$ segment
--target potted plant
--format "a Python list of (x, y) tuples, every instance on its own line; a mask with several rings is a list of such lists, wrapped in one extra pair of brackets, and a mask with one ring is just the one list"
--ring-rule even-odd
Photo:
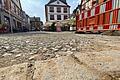
[(5, 23), (3, 23), (2, 26), (2, 31), (4, 32), (8, 32), (8, 25)]

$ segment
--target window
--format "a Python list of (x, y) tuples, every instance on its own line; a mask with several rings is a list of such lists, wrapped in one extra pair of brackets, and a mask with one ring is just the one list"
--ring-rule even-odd
[(85, 18), (87, 18), (87, 14), (89, 13), (85, 12)]
[(16, 14), (16, 6), (14, 4), (14, 11)]
[(120, 11), (119, 9), (118, 16), (118, 23), (120, 23)]
[(0, 4), (2, 4), (2, 0), (0, 0)]
[(60, 13), (61, 12), (61, 8), (59, 7), (57, 7), (57, 12)]
[(57, 15), (57, 20), (61, 20), (61, 15)]
[(68, 16), (66, 15), (64, 15), (64, 20), (68, 18)]
[(119, 8), (120, 7), (119, 4), (120, 4), (119, 0), (112, 0), (112, 8), (115, 9)]
[(80, 16), (80, 20), (82, 20), (82, 15), (80, 14), (79, 18)]
[(19, 9), (16, 5), (16, 13), (18, 16), (18, 11)]
[(54, 15), (50, 15), (50, 20), (54, 20)]
[(119, 9), (120, 7), (120, 1), (117, 2), (119, 2), (118, 7)]
[(4, 8), (7, 10), (9, 10), (7, 2), (7, 0), (4, 0)]
[(14, 20), (13, 18), (14, 28), (16, 28), (16, 23), (15, 18)]
[(100, 13), (104, 13), (106, 8), (106, 4), (104, 4), (100, 6)]
[(110, 24), (112, 24), (113, 16), (113, 12), (110, 12)]
[(11, 11), (14, 12), (14, 4), (15, 3), (11, 2)]
[(57, 0), (57, 4), (60, 4), (59, 0), (58, 2)]
[(4, 16), (4, 20), (5, 24), (9, 25), (10, 24), (10, 20), (9, 17)]
[(49, 12), (54, 12), (54, 7), (50, 7), (49, 10)]
[(95, 14), (95, 9), (94, 7), (91, 11), (91, 16), (94, 16)]
[(66, 7), (65, 9), (64, 7), (64, 13), (67, 13), (68, 12)]

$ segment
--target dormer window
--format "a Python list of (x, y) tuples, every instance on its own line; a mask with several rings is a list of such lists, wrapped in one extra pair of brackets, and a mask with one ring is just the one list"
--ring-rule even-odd
[(57, 0), (57, 4), (60, 4), (59, 0), (58, 2)]
[(60, 4), (59, 0), (57, 0), (57, 4)]

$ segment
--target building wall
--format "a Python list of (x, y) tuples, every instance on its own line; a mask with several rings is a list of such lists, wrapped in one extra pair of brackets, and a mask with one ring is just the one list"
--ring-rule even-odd
[(22, 20), (23, 18), (22, 26), (24, 31), (25, 29), (29, 31), (30, 31), (30, 17), (24, 12), (26, 11), (22, 11)]
[(2, 6), (2, 0), (0, 0), (0, 9)]
[[(2, 23), (1, 20), (1, 12), (2, 4), (2, 0), (0, 0), (0, 24)], [(2, 26), (0, 26), (0, 27), (1, 27)]]
[[(17, 31), (18, 32), (23, 30), (23, 25), (25, 24), (26, 25), (28, 21), (26, 21), (27, 17), (23, 16), (27, 14), (25, 12), (23, 13), (21, 5), (20, 0), (2, 0), (2, 7), (0, 9), (2, 9), (0, 13), (1, 13), (1, 20), (2, 24), (6, 24), (7, 22), (8, 27), (7, 25), (8, 30), (7, 28), (8, 32), (13, 31)], [(6, 16), (8, 20), (6, 23)]]
[[(51, 22), (53, 22), (65, 20), (64, 17), (65, 16), (67, 16), (68, 19), (70, 16), (70, 6), (69, 6), (65, 3), (60, 2), (62, 1), (56, 0), (55, 2), (51, 3), (50, 4), (45, 6), (46, 16), (46, 21)], [(50, 7), (54, 7), (54, 12), (50, 12)], [(50, 15), (54, 15), (54, 20), (52, 20), (50, 19)], [(57, 19), (57, 15), (61, 15), (61, 20), (59, 20)], [(61, 12), (57, 12), (57, 7), (61, 8)], [(64, 8), (67, 8), (67, 13), (64, 13)], [(59, 3), (60, 4), (57, 3), (58, 1)]]
[(42, 21), (40, 21), (40, 17), (32, 17), (30, 18), (31, 30), (37, 30), (38, 31), (42, 30), (42, 25), (43, 27)]
[[(50, 6), (47, 6), (48, 10), (47, 8), (48, 12), (47, 10), (48, 14), (48, 21), (59, 21), (64, 20), (64, 15), (67, 15), (69, 18), (70, 14), (70, 9), (71, 8), (67, 7), (67, 13), (64, 13), (64, 8), (66, 7), (61, 7), (61, 13), (58, 13), (57, 10), (57, 6), (54, 6), (54, 12), (50, 12), (49, 8), (50, 10)], [(50, 20), (50, 15), (54, 15), (54, 19), (56, 20)], [(61, 15), (61, 20), (57, 20), (57, 15)]]

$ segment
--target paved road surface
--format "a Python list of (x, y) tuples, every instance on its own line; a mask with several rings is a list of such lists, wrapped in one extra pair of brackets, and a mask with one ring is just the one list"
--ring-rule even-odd
[(120, 37), (118, 36), (107, 36), (91, 34), (75, 34), (72, 32), (65, 32), (59, 33), (53, 32), (55, 33), (49, 32), (33, 32), (29, 33), (24, 33), (10, 34), (0, 35), (0, 80), (119, 80), (120, 78)]

